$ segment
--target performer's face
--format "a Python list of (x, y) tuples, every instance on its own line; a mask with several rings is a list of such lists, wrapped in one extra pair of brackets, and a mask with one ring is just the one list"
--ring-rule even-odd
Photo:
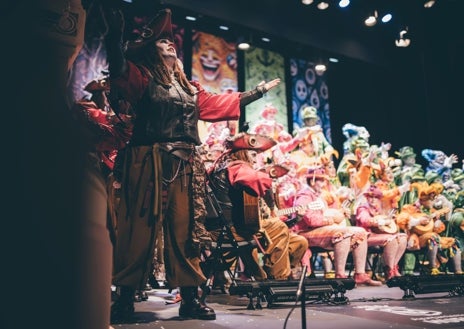
[(257, 152), (253, 150), (249, 150), (248, 153), (249, 156), (252, 162), (251, 163), (254, 167), (257, 163)]
[(368, 202), (371, 207), (378, 208), (381, 204), (380, 199), (374, 196), (366, 196), (366, 198)]
[(156, 45), (161, 56), (166, 59), (168, 58), (172, 58), (177, 59), (177, 55), (174, 43), (171, 40), (167, 39), (160, 39), (156, 41)]

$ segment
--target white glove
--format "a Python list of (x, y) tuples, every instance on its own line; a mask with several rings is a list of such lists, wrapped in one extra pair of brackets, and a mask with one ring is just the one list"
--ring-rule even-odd
[(410, 216), (408, 223), (408, 229), (412, 229), (411, 228), (420, 224), (421, 220), (420, 218), (411, 218)]
[(300, 141), (304, 139), (310, 132), (309, 128), (305, 127), (301, 127), (303, 128), (298, 129), (297, 136), (296, 134), (296, 139)]
[(402, 165), (402, 161), (399, 159), (395, 159), (391, 161), (390, 160), (389, 165), (391, 167), (398, 167)]
[(454, 181), (450, 179), (448, 180), (447, 181), (443, 183), (443, 185), (445, 188), (449, 188), (454, 185)]
[(451, 155), (445, 159), (443, 165), (448, 168), (451, 168), (453, 165), (454, 164), (458, 162), (458, 157), (454, 154)]

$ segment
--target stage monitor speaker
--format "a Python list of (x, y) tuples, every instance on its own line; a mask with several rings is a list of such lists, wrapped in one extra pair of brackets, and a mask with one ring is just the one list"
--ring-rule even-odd
[(441, 292), (447, 292), (451, 295), (464, 295), (464, 275), (446, 274), (441, 274), (437, 275), (407, 275), (400, 277), (395, 277), (387, 281), (386, 283), (388, 287), (398, 287), (405, 292), (403, 299), (410, 299), (415, 298), (415, 294), (425, 294)]
[[(297, 287), (283, 287), (275, 286), (269, 288), (265, 293), (268, 308), (272, 307), (275, 303), (290, 302), (295, 302), (297, 299), (296, 293), (297, 291)], [(334, 292), (334, 290), (331, 285), (318, 285), (316, 286), (311, 286), (305, 287), (305, 300), (314, 300), (329, 301)]]
[[(283, 281), (273, 280), (259, 282), (255, 281), (251, 282), (236, 282), (231, 285), (229, 289), (230, 295), (247, 295), (250, 299), (250, 305), (252, 304), (252, 300), (255, 296), (259, 298), (264, 296), (268, 303), (269, 308), (272, 304), (278, 301), (283, 302), (284, 300), (289, 301), (296, 301), (296, 292), (300, 281), (294, 280)], [(325, 300), (330, 299), (332, 296), (337, 303), (347, 303), (348, 299), (343, 294), (348, 290), (352, 290), (355, 286), (355, 282), (352, 278), (336, 279), (329, 279), (307, 278), (303, 281), (305, 290), (305, 295), (308, 299), (321, 298)]]

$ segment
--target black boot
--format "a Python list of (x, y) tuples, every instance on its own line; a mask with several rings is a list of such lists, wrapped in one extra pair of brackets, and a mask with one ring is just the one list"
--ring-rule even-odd
[(140, 302), (147, 301), (148, 299), (148, 295), (146, 291), (142, 290), (136, 290), (135, 293), (134, 298), (134, 302)]
[(125, 287), (121, 286), (120, 291), (119, 298), (115, 301), (111, 307), (111, 324), (126, 323), (133, 322), (134, 314), (134, 303), (135, 289), (129, 287)]
[(180, 290), (181, 298), (182, 298), (180, 307), (179, 312), (179, 316), (185, 318), (191, 318), (205, 320), (216, 320), (216, 315), (213, 309), (201, 303), (198, 298), (198, 287), (181, 287)]

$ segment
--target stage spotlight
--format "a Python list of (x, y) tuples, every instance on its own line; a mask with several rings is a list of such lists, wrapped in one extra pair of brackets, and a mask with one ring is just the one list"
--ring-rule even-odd
[(382, 22), (385, 23), (389, 22), (392, 18), (392, 14), (388, 13), (387, 13), (383, 15), (381, 19)]
[(325, 1), (321, 1), (317, 4), (317, 8), (321, 10), (324, 10), (328, 8), (329, 7), (329, 3)]
[(426, 0), (424, 3), (424, 7), (426, 8), (430, 8), (434, 6), (436, 2), (435, 0)]
[(249, 49), (250, 49), (251, 45), (251, 37), (247, 38), (243, 37), (240, 37), (238, 40), (237, 44), (237, 48), (241, 50), (245, 51)]
[(375, 25), (376, 25), (377, 22), (378, 12), (375, 10), (372, 14), (367, 17), (364, 22), (366, 26), (371, 27)]
[(340, 8), (344, 8), (350, 5), (350, 0), (340, 0), (339, 2), (339, 6)]
[(406, 27), (399, 32), (399, 38), (395, 40), (395, 45), (398, 47), (407, 47), (409, 46), (411, 41), (409, 37), (408, 39), (408, 28)]
[(322, 63), (320, 64), (315, 65), (315, 69), (318, 74), (320, 74), (324, 73), (327, 69), (326, 65)]

